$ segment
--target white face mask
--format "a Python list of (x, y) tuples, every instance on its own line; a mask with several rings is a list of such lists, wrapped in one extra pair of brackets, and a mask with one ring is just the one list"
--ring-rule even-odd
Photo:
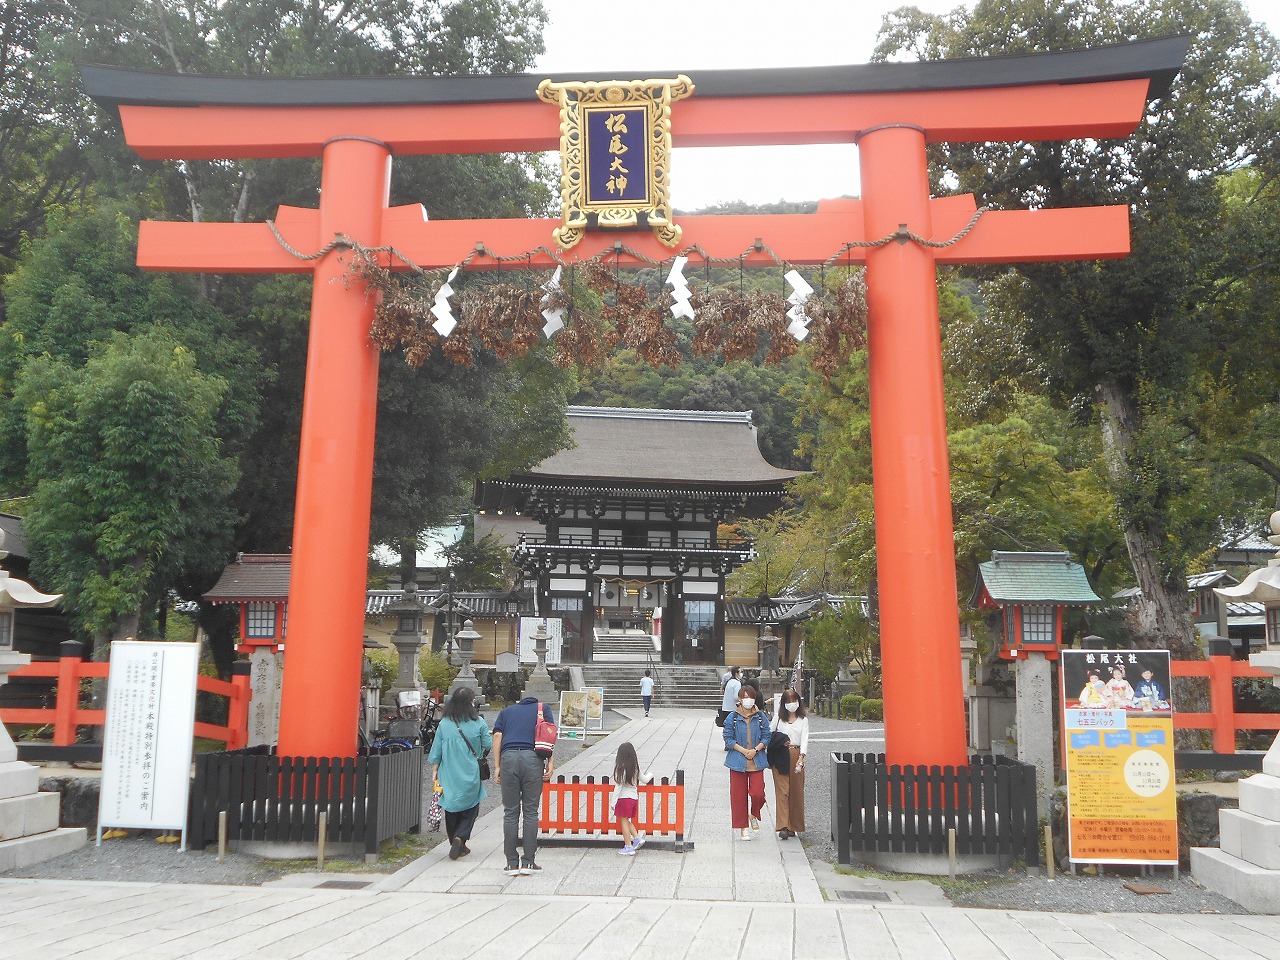
[(799, 706), (798, 702), (793, 702), (785, 704), (787, 711), (793, 713), (797, 712)]
[(752, 698), (745, 698), (741, 700), (741, 706), (745, 709), (749, 710), (755, 707), (755, 700)]

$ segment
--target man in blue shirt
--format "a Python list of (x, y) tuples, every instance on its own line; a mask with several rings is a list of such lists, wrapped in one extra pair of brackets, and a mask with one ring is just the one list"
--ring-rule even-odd
[[(539, 703), (536, 697), (527, 697), (499, 712), (493, 726), (494, 779), (501, 789), (504, 812), (504, 851), (506, 859), (505, 875), (529, 875), (542, 871), (536, 863), (539, 812), (543, 781), (551, 779), (554, 767), (554, 756), (542, 757), (535, 749), (536, 720)], [(542, 704), (543, 717), (548, 722), (554, 722), (549, 704)], [(523, 859), (519, 857), (518, 844), (522, 819)]]
[(651, 675), (651, 671), (646, 670), (643, 677), (640, 682), (640, 690), (644, 711), (645, 717), (648, 717), (651, 706), (654, 687), (654, 681)]

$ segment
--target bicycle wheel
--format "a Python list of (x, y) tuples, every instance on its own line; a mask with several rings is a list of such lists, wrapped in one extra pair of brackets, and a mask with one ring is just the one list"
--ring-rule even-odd
[(398, 738), (384, 740), (373, 742), (372, 749), (389, 749), (393, 748), (400, 749), (412, 749), (414, 745), (406, 740)]

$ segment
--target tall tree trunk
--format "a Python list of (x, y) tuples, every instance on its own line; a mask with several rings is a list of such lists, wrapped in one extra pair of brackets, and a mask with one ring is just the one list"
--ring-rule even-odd
[[(1186, 590), (1185, 571), (1165, 571), (1158, 548), (1165, 535), (1164, 523), (1158, 518), (1142, 522), (1121, 516), (1125, 542), (1141, 594), (1135, 601), (1132, 623), (1138, 645), (1147, 648), (1169, 648), (1177, 658), (1200, 658)], [(1106, 382), (1098, 385), (1104, 452), (1111, 481), (1120, 489), (1129, 481), (1136, 436), (1140, 428), (1140, 415), (1132, 397), (1115, 382)]]

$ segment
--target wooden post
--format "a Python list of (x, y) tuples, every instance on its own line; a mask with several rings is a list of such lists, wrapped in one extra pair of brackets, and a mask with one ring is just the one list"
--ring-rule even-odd
[(1053, 880), (1055, 876), (1055, 871), (1056, 865), (1054, 855), (1052, 825), (1046, 824), (1044, 828), (1044, 839), (1046, 852), (1045, 857), (1047, 876), (1049, 880)]
[(247, 734), (250, 699), (250, 673), (251, 665), (248, 661), (238, 660), (232, 663), (231, 683), (234, 689), (228, 705), (228, 727), (227, 750), (243, 749), (247, 744)]
[(75, 713), (79, 705), (80, 670), (82, 645), (75, 641), (64, 641), (59, 648), (60, 656), (58, 666), (57, 689), (56, 695), (53, 745), (58, 746), (72, 746), (76, 740)]
[(1236, 725), (1232, 679), (1233, 672), (1229, 641), (1211, 640), (1210, 645), (1209, 670), (1210, 708), (1213, 719), (1213, 744), (1215, 752), (1228, 754), (1235, 753)]

